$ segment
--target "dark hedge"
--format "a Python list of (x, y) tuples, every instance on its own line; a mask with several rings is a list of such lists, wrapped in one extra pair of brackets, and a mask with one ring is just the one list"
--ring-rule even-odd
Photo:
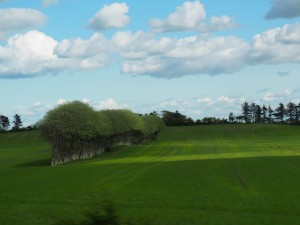
[(146, 141), (155, 139), (157, 135), (164, 127), (163, 121), (158, 116), (140, 116), (128, 110), (106, 110), (96, 111), (88, 105), (79, 101), (74, 101), (59, 106), (47, 112), (43, 119), (40, 121), (39, 125), (43, 136), (49, 140), (52, 146), (52, 165), (63, 164), (63, 163), (79, 159), (88, 158), (105, 152), (118, 145), (131, 144), (140, 144)]

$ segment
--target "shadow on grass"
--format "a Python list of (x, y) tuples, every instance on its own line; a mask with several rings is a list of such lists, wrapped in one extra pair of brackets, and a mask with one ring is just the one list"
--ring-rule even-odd
[(47, 158), (48, 159), (44, 159), (28, 162), (16, 165), (16, 167), (20, 168), (27, 167), (46, 167), (51, 166), (51, 160)]
[(56, 225), (151, 225), (149, 221), (144, 219), (128, 219), (124, 220), (124, 219), (120, 217), (114, 204), (114, 203), (106, 199), (104, 199), (98, 204), (82, 212), (83, 218), (83, 220), (79, 221), (75, 221), (71, 219), (59, 219), (57, 223), (54, 224)]

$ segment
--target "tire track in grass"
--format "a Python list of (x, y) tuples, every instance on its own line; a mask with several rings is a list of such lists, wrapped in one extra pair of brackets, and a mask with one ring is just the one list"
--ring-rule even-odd
[(232, 169), (234, 173), (234, 176), (237, 182), (243, 189), (248, 190), (248, 187), (240, 172), (231, 161), (230, 166)]

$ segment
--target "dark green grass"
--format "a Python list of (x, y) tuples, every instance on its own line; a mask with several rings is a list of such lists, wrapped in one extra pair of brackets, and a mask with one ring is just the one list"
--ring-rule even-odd
[(91, 159), (55, 167), (50, 167), (51, 147), (39, 136), (37, 131), (5, 134), (0, 134), (0, 224), (11, 225), (54, 224), (59, 218), (81, 220), (81, 212), (104, 198), (114, 202), (122, 218), (144, 218), (156, 225), (189, 224), (234, 225), (251, 225), (255, 224), (290, 225), (300, 224), (300, 127), (277, 125), (223, 125), (217, 126), (182, 127), (167, 128), (159, 137), (158, 141), (139, 146), (128, 146), (120, 147), (116, 151)]

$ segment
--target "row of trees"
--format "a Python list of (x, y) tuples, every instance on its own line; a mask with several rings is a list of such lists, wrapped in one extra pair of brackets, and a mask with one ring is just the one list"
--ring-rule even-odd
[(239, 123), (284, 123), (296, 125), (296, 124), (300, 124), (300, 103), (298, 104), (291, 102), (285, 105), (283, 103), (279, 103), (277, 107), (273, 108), (269, 105), (261, 105), (253, 103), (244, 102), (241, 106), (241, 115), (235, 115), (231, 112), (229, 115), (228, 119), (212, 117), (205, 117), (201, 119), (194, 120), (191, 118), (184, 115), (177, 111), (173, 112), (167, 111), (165, 110), (160, 113), (154, 111), (149, 115), (159, 115), (163, 120), (167, 126), (184, 126), (199, 125), (216, 124)]
[[(163, 110), (160, 115), (162, 119), (167, 126), (188, 126), (197, 125), (216, 124), (224, 124), (229, 123), (228, 120), (227, 120), (223, 118), (209, 117), (205, 117), (201, 119), (194, 120), (191, 118), (184, 115), (177, 111), (174, 112)], [(158, 113), (154, 111), (155, 112), (150, 113), (150, 115), (158, 115)]]
[(39, 122), (39, 126), (43, 135), (49, 140), (52, 146), (52, 165), (55, 165), (78, 159), (88, 158), (102, 153), (109, 150), (113, 147), (122, 144), (139, 144), (151, 139), (155, 139), (157, 135), (164, 127), (164, 123), (158, 116), (150, 115), (140, 116), (128, 110), (106, 110), (96, 111), (88, 105), (78, 101), (74, 101), (59, 106), (47, 112), (43, 119)]
[(259, 104), (244, 102), (241, 107), (242, 114), (236, 116), (232, 113), (229, 114), (229, 119), (228, 119), (230, 123), (244, 123), (242, 122), (249, 123), (279, 123), (298, 124), (300, 123), (299, 118), (300, 120), (300, 103), (296, 104), (290, 101), (287, 105), (280, 103), (275, 109), (270, 106), (264, 106), (266, 105), (260, 106)]
[[(10, 126), (10, 122), (9, 118), (3, 115), (0, 115), (0, 132), (4, 132), (9, 130)], [(13, 122), (12, 122), (13, 124), (12, 131), (17, 131), (23, 128), (23, 124), (21, 118), (21, 116), (17, 114), (15, 114), (13, 118), (14, 118)]]

